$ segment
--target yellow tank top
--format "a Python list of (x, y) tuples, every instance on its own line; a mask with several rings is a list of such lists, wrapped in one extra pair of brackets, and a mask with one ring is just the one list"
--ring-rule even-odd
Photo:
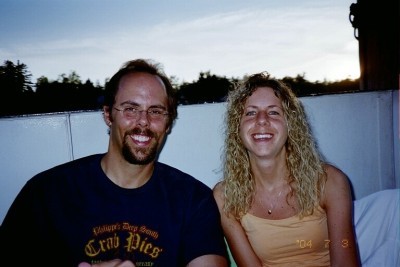
[(264, 267), (275, 266), (283, 267), (294, 266), (310, 266), (308, 267), (330, 266), (329, 247), (329, 243), (326, 213), (322, 208), (318, 207), (314, 211), (313, 215), (305, 217), (301, 220), (296, 216), (291, 217), (279, 220), (271, 220), (257, 217), (248, 213), (243, 216), (241, 220), (241, 224), (245, 231), (252, 247), (257, 255), (262, 261)]

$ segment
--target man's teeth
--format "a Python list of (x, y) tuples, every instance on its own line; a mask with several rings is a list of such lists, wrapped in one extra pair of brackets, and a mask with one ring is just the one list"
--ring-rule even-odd
[(255, 139), (259, 139), (272, 138), (272, 135), (270, 134), (258, 134), (254, 135), (254, 137)]
[(145, 142), (151, 139), (149, 138), (151, 137), (139, 135), (135, 135), (134, 134), (133, 139), (139, 142)]

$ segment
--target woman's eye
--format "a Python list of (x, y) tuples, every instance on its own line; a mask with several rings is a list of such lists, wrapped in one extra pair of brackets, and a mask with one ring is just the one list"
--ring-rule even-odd
[(277, 111), (271, 111), (270, 110), (269, 115), (278, 115), (281, 114)]
[(254, 111), (248, 111), (244, 114), (247, 116), (255, 116), (256, 114), (256, 112)]

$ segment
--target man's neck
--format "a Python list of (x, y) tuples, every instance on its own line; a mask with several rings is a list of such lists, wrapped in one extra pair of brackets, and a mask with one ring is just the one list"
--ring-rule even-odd
[(123, 158), (117, 157), (108, 153), (101, 159), (101, 166), (104, 172), (109, 179), (114, 183), (119, 186), (123, 188), (137, 188), (143, 186), (150, 178), (153, 172), (154, 168), (154, 162), (144, 165), (138, 165), (132, 164), (128, 162)]

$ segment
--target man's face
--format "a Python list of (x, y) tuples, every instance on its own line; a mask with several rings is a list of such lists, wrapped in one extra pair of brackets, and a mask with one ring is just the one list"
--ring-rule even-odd
[[(113, 109), (108, 111), (111, 124), (110, 129), (110, 153), (120, 153), (125, 160), (132, 164), (140, 164), (142, 165), (150, 163), (155, 159), (161, 147), (168, 130), (168, 114), (168, 99), (166, 90), (160, 78), (154, 75), (143, 73), (133, 73), (125, 76), (121, 79), (117, 93), (115, 97), (115, 101)], [(159, 114), (160, 116), (148, 114), (148, 110)]]

